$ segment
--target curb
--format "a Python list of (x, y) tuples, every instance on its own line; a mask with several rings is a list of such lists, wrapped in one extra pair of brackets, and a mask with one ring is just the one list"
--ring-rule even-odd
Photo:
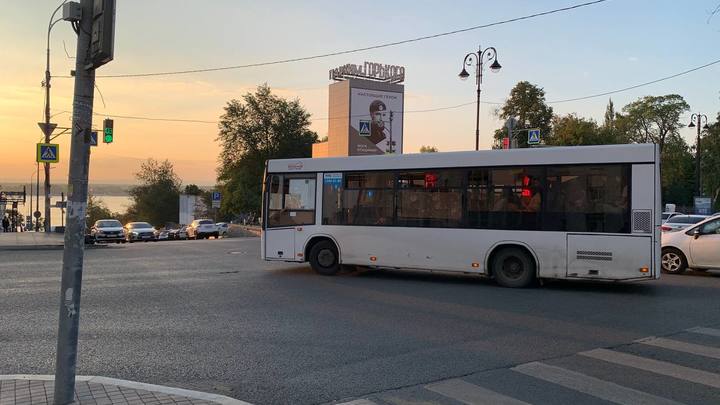
[[(0, 246), (0, 251), (27, 251), (50, 250), (62, 250), (65, 246), (62, 244), (58, 245), (28, 245), (6, 246)], [(86, 244), (84, 249), (90, 249), (107, 248), (107, 245), (94, 245)]]
[[(203, 392), (170, 387), (105, 377), (99, 376), (76, 376), (76, 381), (81, 381), (99, 384), (119, 386), (132, 389), (150, 391), (202, 400), (215, 402), (224, 405), (253, 405), (249, 403), (229, 397), (217, 394), (212, 394)], [(19, 374), (17, 375), (0, 375), (0, 381), (5, 380), (23, 380), (46, 381), (54, 381), (55, 375), (31, 375)]]

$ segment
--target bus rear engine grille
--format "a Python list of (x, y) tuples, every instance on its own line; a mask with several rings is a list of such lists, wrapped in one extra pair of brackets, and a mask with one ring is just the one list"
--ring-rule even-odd
[(613, 261), (613, 256), (612, 252), (602, 251), (576, 251), (576, 260), (590, 260), (609, 261)]

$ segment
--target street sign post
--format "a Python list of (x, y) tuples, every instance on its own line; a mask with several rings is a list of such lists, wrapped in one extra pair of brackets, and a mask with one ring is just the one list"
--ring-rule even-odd
[(36, 161), (40, 163), (55, 163), (59, 162), (59, 144), (42, 143), (38, 143), (36, 151)]
[(540, 129), (529, 129), (528, 132), (528, 142), (527, 140), (528, 145), (535, 145), (540, 144)]
[(215, 192), (212, 192), (212, 208), (220, 208), (221, 198), (221, 193), (217, 191), (213, 191)]

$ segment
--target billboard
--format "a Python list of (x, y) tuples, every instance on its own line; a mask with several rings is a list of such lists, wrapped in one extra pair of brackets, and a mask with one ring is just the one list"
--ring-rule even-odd
[(393, 92), (355, 88), (350, 88), (350, 131), (349, 156), (364, 155), (371, 155), (391, 153), (402, 153), (403, 125), (404, 97), (402, 92)]

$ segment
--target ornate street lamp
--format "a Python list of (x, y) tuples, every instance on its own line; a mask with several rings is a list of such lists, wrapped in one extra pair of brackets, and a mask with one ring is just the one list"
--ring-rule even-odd
[(477, 53), (470, 53), (465, 56), (463, 63), (462, 71), (460, 72), (459, 77), (461, 80), (465, 80), (470, 76), (465, 67), (475, 65), (476, 69), (475, 75), (476, 77), (477, 95), (476, 118), (476, 142), (475, 146), (476, 150), (479, 150), (479, 121), (480, 101), (481, 87), (483, 75), (483, 66), (485, 62), (493, 62), (490, 66), (490, 70), (495, 73), (499, 71), (502, 67), (497, 59), (497, 53), (495, 47), (489, 47), (483, 50), (480, 46)]

